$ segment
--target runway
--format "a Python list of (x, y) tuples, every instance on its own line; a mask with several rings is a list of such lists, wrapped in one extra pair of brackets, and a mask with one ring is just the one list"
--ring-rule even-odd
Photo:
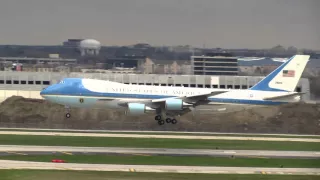
[(126, 165), (104, 164), (82, 164), (72, 163), (60, 164), (56, 163), (34, 162), (18, 161), (4, 160), (0, 160), (0, 169), (27, 169), (50, 170), (70, 170), (93, 171), (115, 171), (134, 172), (138, 172), (177, 173), (199, 173), (222, 174), (280, 174), (303, 175), (320, 175), (320, 169), (316, 168), (273, 168), (239, 167), (210, 167), (188, 166), (174, 166), (152, 165)]
[[(62, 146), (46, 146), (12, 145), (0, 145), (0, 156), (13, 155), (40, 155), (49, 154), (86, 155), (102, 154), (117, 155), (136, 155), (159, 156), (163, 155), (172, 156), (196, 156), (219, 157), (229, 157), (262, 158), (283, 158), (306, 159), (320, 159), (320, 151), (283, 151), (261, 150), (230, 150), (208, 149), (178, 149), (156, 148), (134, 148), (112, 147), (84, 147)], [(320, 168), (273, 168), (251, 167), (240, 167), (194, 166), (177, 166), (155, 165), (129, 165), (107, 164), (88, 164), (66, 163), (35, 162), (25, 161), (0, 160), (0, 169), (26, 169), (49, 170), (70, 170), (93, 171), (112, 171), (135, 172), (189, 173), (229, 174), (280, 174), (303, 175), (320, 175)], [(96, 132), (46, 132), (18, 131), (2, 130), (0, 134), (14, 135), (63, 136), (111, 137), (134, 138), (150, 138), (185, 139), (238, 140), (273, 141), (285, 141), (308, 142), (320, 142), (320, 139), (307, 137), (255, 137), (242, 137), (217, 135), (185, 134), (137, 134), (129, 134), (121, 133), (117, 134)]]
[(93, 133), (138, 133), (136, 134), (143, 133), (148, 133), (152, 134), (156, 133), (171, 134), (196, 134), (201, 135), (199, 134), (206, 135), (227, 135), (248, 136), (286, 136), (307, 137), (313, 137), (320, 138), (320, 135), (308, 134), (275, 134), (255, 133), (237, 133), (217, 132), (200, 132), (180, 131), (145, 131), (125, 130), (97, 130), (77, 129), (49, 129), (29, 128), (0, 128), (1, 131), (7, 131), (5, 130), (16, 131), (50, 131), (54, 132), (55, 131), (68, 132), (72, 132)]
[(225, 136), (214, 136), (192, 135), (172, 135), (138, 134), (123, 134), (101, 133), (90, 133), (68, 132), (36, 132), (28, 131), (30, 132), (24, 131), (0, 131), (0, 134), (5, 135), (27, 135), (48, 136), (64, 136), (85, 137), (111, 137), (132, 138), (154, 138), (175, 139), (187, 139), (208, 140), (242, 140), (263, 141), (284, 141), (289, 142), (287, 141), (296, 142), (320, 142), (320, 139), (314, 138), (298, 138), (264, 137), (247, 137)]
[(153, 148), (134, 148), (112, 147), (81, 147), (59, 146), (31, 146), (9, 145), (0, 145), (0, 155), (17, 154), (23, 155), (40, 154), (47, 153), (45, 154), (59, 152), (75, 154), (116, 154), (121, 155), (125, 154), (138, 155), (157, 155), (180, 156), (199, 156), (222, 157), (228, 157), (232, 156), (237, 157), (265, 158), (299, 158), (320, 159), (320, 152), (314, 151), (277, 151), (255, 150), (219, 150), (197, 149), (175, 149)]

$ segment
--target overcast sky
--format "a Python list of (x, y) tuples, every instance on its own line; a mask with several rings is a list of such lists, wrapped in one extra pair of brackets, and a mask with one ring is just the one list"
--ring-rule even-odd
[(320, 0), (189, 0), (49, 0), (0, 0), (0, 44), (22, 44), (43, 45), (60, 44), (68, 38), (93, 38), (98, 40), (104, 45), (130, 45), (136, 43), (148, 43), (152, 45), (180, 45), (188, 44), (201, 47), (205, 44), (206, 47), (239, 48), (268, 48), (278, 44), (286, 46), (292, 45), (301, 48), (320, 49)]

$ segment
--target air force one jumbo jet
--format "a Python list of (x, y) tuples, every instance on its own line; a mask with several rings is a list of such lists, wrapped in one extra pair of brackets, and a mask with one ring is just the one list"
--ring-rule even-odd
[[(48, 101), (64, 105), (69, 109), (73, 107), (80, 108), (106, 108), (124, 111), (128, 115), (140, 115), (151, 112), (155, 114), (155, 118), (160, 126), (166, 123), (176, 124), (177, 120), (173, 117), (180, 116), (191, 111), (195, 107), (199, 105), (246, 105), (261, 106), (286, 104), (300, 101), (300, 97), (304, 93), (294, 92), (295, 89), (310, 57), (309, 55), (295, 55), (288, 60), (255, 85), (249, 89), (235, 90), (200, 88), (172, 87), (137, 85), (129, 85), (116, 82), (92, 79), (72, 78), (65, 78), (58, 83), (50, 86), (40, 92), (41, 96)], [(68, 119), (71, 116), (69, 112), (65, 114)]]

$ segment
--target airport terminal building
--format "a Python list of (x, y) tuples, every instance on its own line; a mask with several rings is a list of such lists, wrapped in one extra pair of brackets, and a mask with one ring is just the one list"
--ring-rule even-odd
[[(238, 89), (246, 89), (251, 87), (262, 79), (264, 77), (258, 76), (221, 76), (199, 75), (170, 75), (148, 74), (129, 74), (85, 73), (77, 73), (75, 72), (71, 73), (41, 72), (16, 72), (0, 71), (0, 90), (36, 91), (40, 91), (44, 88), (50, 85), (58, 82), (62, 79), (68, 77), (89, 78), (114, 81), (129, 84), (159, 86), (176, 86), (204, 88)], [(310, 93), (309, 80), (305, 78), (301, 78), (296, 89), (297, 92), (306, 92), (302, 97), (303, 100), (310, 100)], [(1, 94), (2, 98), (5, 95)]]
[(232, 57), (232, 55), (228, 53), (208, 53), (204, 56), (191, 56), (191, 63), (194, 76), (195, 75), (238, 75), (238, 58), (236, 57)]

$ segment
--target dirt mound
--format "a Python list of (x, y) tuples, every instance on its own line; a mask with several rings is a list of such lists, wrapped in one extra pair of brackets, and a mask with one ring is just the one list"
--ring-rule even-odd
[(158, 126), (152, 115), (145, 115), (137, 117), (126, 117), (123, 113), (110, 110), (80, 109), (71, 109), (72, 117), (69, 119), (65, 118), (65, 110), (63, 106), (53, 104), (43, 100), (33, 99), (28, 99), (18, 96), (14, 96), (1, 103), (0, 108), (0, 126), (5, 127), (23, 127), (46, 128), (63, 128), (86, 129), (100, 129), (143, 130), (172, 130), (195, 131), (233, 132), (249, 132), (272, 133), (290, 133), (313, 134), (320, 134), (320, 105), (299, 103), (273, 107), (263, 107), (230, 113), (223, 113), (206, 115), (200, 114), (192, 117), (192, 113), (186, 115), (179, 118), (179, 122), (176, 126), (170, 124), (162, 126)]

